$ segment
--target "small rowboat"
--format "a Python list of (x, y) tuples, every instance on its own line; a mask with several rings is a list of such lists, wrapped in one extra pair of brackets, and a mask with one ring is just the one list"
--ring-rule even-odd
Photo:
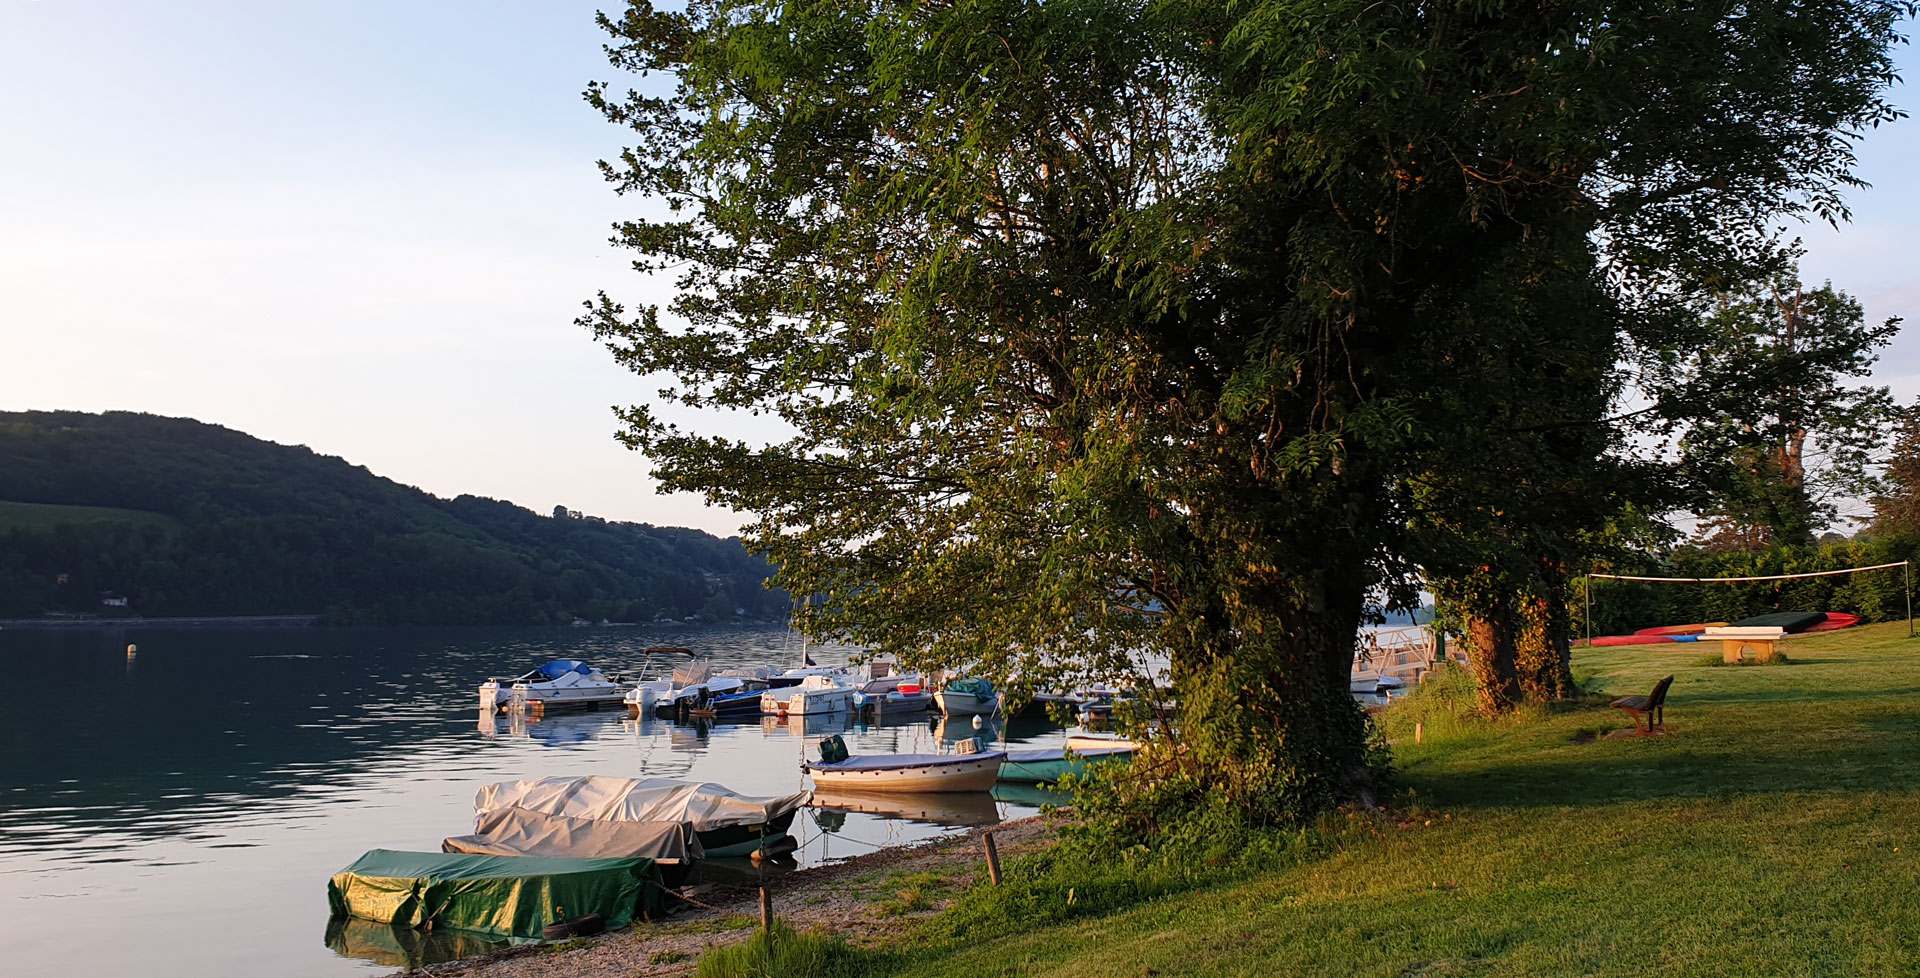
[(997, 779), (1006, 755), (1003, 751), (955, 755), (913, 754), (856, 756), (835, 762), (814, 761), (803, 764), (803, 770), (811, 776), (816, 787), (867, 792), (985, 792), (990, 790)]
[(1071, 758), (1067, 749), (1010, 751), (1001, 765), (998, 776), (1003, 781), (1039, 784), (1055, 782), (1067, 774), (1085, 774), (1094, 764), (1115, 761), (1126, 761), (1132, 757), (1133, 751), (1131, 747), (1073, 751)]

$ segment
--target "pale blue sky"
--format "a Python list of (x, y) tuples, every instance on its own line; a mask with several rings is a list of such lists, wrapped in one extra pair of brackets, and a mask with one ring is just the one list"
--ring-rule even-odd
[[(651, 388), (618, 368), (572, 321), (580, 302), (602, 287), (627, 300), (665, 300), (663, 289), (640, 280), (605, 242), (610, 222), (634, 210), (602, 185), (593, 161), (618, 151), (621, 136), (578, 98), (588, 79), (609, 79), (592, 15), (608, 2), (166, 2), (162, 0), (0, 0), (0, 381), (0, 409), (137, 410), (196, 417), (280, 442), (304, 444), (446, 497), (463, 491), (505, 498), (544, 512), (557, 503), (605, 516), (733, 532), (739, 520), (690, 498), (654, 495), (643, 460), (615, 444), (609, 406), (644, 397)], [(1920, 252), (1920, 122), (1907, 121), (1871, 135), (1863, 145), (1861, 174), (1877, 186), (1853, 197), (1856, 223), (1840, 232), (1810, 227), (1807, 273), (1861, 296), (1872, 316), (1902, 315), (1917, 321), (1884, 361), (1880, 379), (1907, 400), (1920, 393), (1920, 287), (1910, 273)]]

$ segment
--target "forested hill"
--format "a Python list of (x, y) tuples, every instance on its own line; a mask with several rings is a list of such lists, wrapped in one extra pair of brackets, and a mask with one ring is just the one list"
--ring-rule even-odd
[[(761, 587), (769, 567), (734, 539), (723, 540), (697, 530), (611, 522), (558, 510), (549, 518), (505, 502), (466, 495), (446, 501), (332, 457), (192, 420), (131, 413), (0, 412), (0, 618), (71, 612), (152, 616), (320, 614), (333, 623), (422, 624), (499, 624), (611, 619), (777, 617), (786, 613), (786, 597)], [(107, 593), (127, 598), (127, 609), (102, 605)]]

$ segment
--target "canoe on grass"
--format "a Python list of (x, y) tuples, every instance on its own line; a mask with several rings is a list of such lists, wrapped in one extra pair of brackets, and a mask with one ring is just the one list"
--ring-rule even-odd
[(999, 780), (1026, 783), (1053, 783), (1068, 774), (1084, 774), (1096, 763), (1130, 760), (1133, 754), (1131, 747), (1111, 748), (1073, 751), (1071, 758), (1067, 749), (1009, 751), (999, 770)]
[(1653, 627), (1638, 630), (1632, 634), (1636, 636), (1666, 636), (1697, 635), (1701, 634), (1708, 628), (1725, 627), (1728, 622), (1699, 623)]
[(834, 762), (812, 761), (802, 766), (818, 788), (890, 792), (987, 792), (998, 778), (1000, 766), (1006, 755), (1002, 751), (959, 755), (910, 754), (857, 756)]

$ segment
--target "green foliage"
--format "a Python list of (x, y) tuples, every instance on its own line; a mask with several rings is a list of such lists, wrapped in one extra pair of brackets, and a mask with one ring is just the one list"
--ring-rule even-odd
[(771, 933), (757, 932), (745, 942), (711, 949), (701, 956), (695, 972), (696, 978), (834, 978), (861, 974), (864, 970), (859, 955), (840, 938), (826, 933), (797, 933), (787, 926), (776, 923)]
[(341, 461), (198, 422), (145, 415), (31, 412), (0, 416), (0, 616), (36, 616), (48, 611), (98, 612), (100, 591), (122, 592), (143, 615), (322, 614), (338, 623), (391, 624), (565, 623), (573, 618), (643, 620), (659, 615), (732, 618), (736, 607), (766, 618), (785, 614), (785, 596), (761, 587), (768, 568), (739, 544), (693, 530), (607, 522), (589, 517), (547, 518), (504, 502), (467, 496), (445, 501)]
[(1893, 418), (1891, 452), (1885, 460), (1879, 495), (1873, 497), (1874, 517), (1872, 528), (1875, 535), (1920, 535), (1920, 402), (1897, 410)]
[(1877, 487), (1871, 471), (1894, 412), (1888, 388), (1858, 385), (1899, 330), (1899, 318), (1868, 326), (1860, 302), (1828, 285), (1807, 289), (1790, 270), (1706, 297), (1700, 314), (1701, 334), (1685, 351), (1668, 350), (1656, 373), (1662, 375), (1661, 411), (1675, 421), (1669, 432), (1679, 432), (1683, 466), (1711, 490), (1703, 510), (1711, 538), (1724, 547), (1748, 548), (1769, 543), (1803, 545), (1838, 518), (1837, 502), (1870, 494)]
[(945, 665), (1050, 687), (1088, 679), (1154, 685), (1135, 665), (1140, 650), (1165, 658), (1183, 711), (1180, 769), (1157, 788), (1160, 803), (1279, 824), (1375, 795), (1367, 726), (1344, 686), (1356, 632), (1375, 587), (1409, 577), (1411, 558), (1463, 569), (1496, 538), (1503, 566), (1561, 557), (1605, 517), (1561, 501), (1602, 495), (1595, 460), (1624, 441), (1605, 426), (1613, 357), (1623, 346), (1685, 343), (1673, 296), (1751, 269), (1783, 215), (1843, 216), (1855, 132), (1898, 116), (1885, 97), (1902, 4), (1866, 1), (1664, 7), (1654, 16), (1607, 3), (1423, 5), (1287, 0), (1225, 4), (1142, 0), (996, 0), (883, 6), (698, 0), (671, 9), (636, 0), (603, 21), (618, 69), (668, 80), (592, 86), (587, 96), (633, 143), (604, 173), (619, 191), (663, 201), (666, 213), (618, 226), (641, 271), (676, 274), (674, 303), (631, 311), (601, 295), (580, 320), (673, 409), (753, 411), (783, 423), (781, 440), (762, 445), (679, 426), (657, 404), (623, 411), (626, 442), (654, 459), (662, 485), (761, 516), (754, 531), (792, 592), (819, 595), (806, 624), (918, 665)]
[(1249, 828), (1243, 814), (1221, 804), (1174, 814), (1152, 845), (1135, 844), (1116, 852), (1103, 826), (1081, 819), (1057, 846), (1006, 862), (1000, 886), (975, 886), (964, 893), (923, 931), (930, 941), (961, 943), (1110, 914), (1145, 902), (1300, 864), (1335, 850), (1350, 831), (1346, 818), (1332, 818), (1311, 829)]

